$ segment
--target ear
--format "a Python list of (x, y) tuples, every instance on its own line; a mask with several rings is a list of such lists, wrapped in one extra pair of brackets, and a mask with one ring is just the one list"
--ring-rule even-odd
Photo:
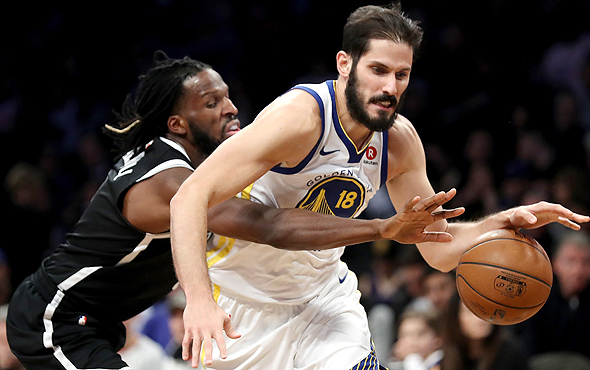
[(180, 135), (185, 135), (187, 132), (188, 128), (188, 124), (186, 121), (182, 116), (178, 115), (173, 115), (168, 118), (167, 124), (169, 132)]
[(349, 75), (352, 68), (352, 58), (350, 55), (343, 51), (339, 51), (337, 54), (336, 58), (337, 62), (337, 69), (340, 75), (343, 77), (347, 78)]

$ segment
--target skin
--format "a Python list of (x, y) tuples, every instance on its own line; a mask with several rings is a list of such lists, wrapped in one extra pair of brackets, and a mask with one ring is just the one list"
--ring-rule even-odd
[[(185, 338), (183, 342), (183, 356), (186, 360), (192, 355), (194, 368), (198, 365), (198, 355), (203, 345), (205, 365), (212, 362), (212, 337), (216, 342), (222, 358), (226, 357), (223, 329), (230, 338), (235, 335), (228, 316), (213, 300), (205, 259), (207, 222), (207, 210), (233, 196), (278, 164), (294, 168), (311, 150), (321, 135), (321, 122), (318, 104), (311, 95), (299, 90), (293, 90), (278, 98), (260, 113), (255, 121), (230, 140), (225, 141), (182, 185), (172, 200), (171, 207), (172, 248), (179, 280), (187, 296), (187, 305), (185, 311)], [(460, 223), (448, 223), (444, 218), (422, 227), (419, 236), (425, 231), (439, 233), (437, 238), (415, 241), (422, 255), (431, 266), (442, 271), (449, 271), (455, 267), (470, 241), (487, 231), (500, 228), (537, 228), (553, 221), (577, 230), (580, 222), (588, 222), (589, 217), (576, 214), (559, 205), (543, 202), (519, 207), (492, 215), (478, 222)], [(454, 196), (456, 191), (435, 193), (427, 177), (424, 150), (418, 134), (409, 120), (400, 115), (389, 131), (389, 160), (387, 188), (394, 207), (406, 213), (421, 212), (431, 213), (439, 209), (439, 198), (445, 201)], [(408, 85), (412, 66), (412, 49), (406, 44), (385, 40), (371, 40), (368, 50), (358, 61), (359, 94), (365, 98), (365, 109), (369, 115), (394, 114), (394, 108), (369, 102), (371, 97), (386, 94), (400, 98)], [(352, 119), (347, 109), (344, 93), (353, 64), (352, 58), (342, 50), (335, 58), (339, 77), (336, 83), (336, 103), (342, 126), (357, 148), (363, 148), (373, 134), (367, 127)], [(227, 181), (226, 173), (232, 173), (232, 181)], [(441, 246), (440, 241), (450, 241)]]

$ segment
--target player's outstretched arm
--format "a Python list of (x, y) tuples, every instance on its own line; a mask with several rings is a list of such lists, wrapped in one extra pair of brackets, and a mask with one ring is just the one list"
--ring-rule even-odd
[(590, 222), (590, 217), (578, 214), (558, 204), (543, 202), (539, 202), (534, 204), (516, 207), (490, 215), (476, 222), (452, 222), (448, 224), (447, 232), (453, 235), (453, 241), (445, 245), (444, 249), (438, 248), (436, 244), (424, 243), (417, 245), (425, 259), (434, 267), (443, 271), (449, 271), (456, 267), (462, 254), (470, 245), (473, 240), (486, 232), (498, 229), (530, 229), (542, 227), (550, 223), (556, 222), (574, 230), (580, 230), (580, 223)]
[(233, 198), (210, 209), (208, 213), (208, 226), (210, 231), (222, 235), (271, 245), (277, 248), (293, 250), (320, 250), (372, 241), (380, 239), (390, 239), (407, 244), (426, 242), (450, 242), (453, 236), (444, 232), (429, 232), (424, 229), (436, 221), (459, 216), (464, 212), (463, 208), (448, 210), (438, 210), (436, 209), (451, 200), (456, 193), (455, 188), (447, 192), (442, 191), (423, 200), (419, 197), (414, 197), (393, 217), (386, 219), (363, 220), (342, 218), (294, 208), (288, 209), (271, 208), (254, 202), (237, 198)]

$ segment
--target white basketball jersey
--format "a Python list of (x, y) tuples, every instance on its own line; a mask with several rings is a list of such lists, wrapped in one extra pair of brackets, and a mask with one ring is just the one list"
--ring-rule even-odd
[[(243, 191), (240, 196), (272, 207), (287, 208), (302, 208), (321, 213), (349, 218), (358, 216), (366, 207), (369, 201), (381, 185), (385, 184), (387, 173), (387, 133), (375, 132), (365, 147), (357, 149), (344, 130), (338, 118), (335, 99), (334, 80), (319, 84), (296, 85), (293, 89), (301, 89), (312, 95), (319, 105), (322, 122), (322, 134), (315, 146), (303, 161), (293, 168), (276, 166)], [(321, 251), (290, 251), (277, 249), (270, 246), (214, 235), (208, 242), (208, 261), (212, 282), (227, 294), (232, 293), (259, 301), (297, 304), (306, 302), (313, 298), (328, 281), (336, 277), (344, 247)]]

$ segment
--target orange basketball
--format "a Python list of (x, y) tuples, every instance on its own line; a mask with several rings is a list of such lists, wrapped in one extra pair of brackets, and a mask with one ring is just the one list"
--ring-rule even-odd
[(548, 255), (538, 242), (534, 239), (512, 230), (502, 229), (488, 232), (473, 241), (472, 245), (461, 257), (456, 272), (456, 283), (459, 294), (463, 302), (474, 314), (483, 319), (497, 325), (512, 325), (528, 319), (541, 309), (548, 297), (552, 286), (553, 278), (552, 268)]

